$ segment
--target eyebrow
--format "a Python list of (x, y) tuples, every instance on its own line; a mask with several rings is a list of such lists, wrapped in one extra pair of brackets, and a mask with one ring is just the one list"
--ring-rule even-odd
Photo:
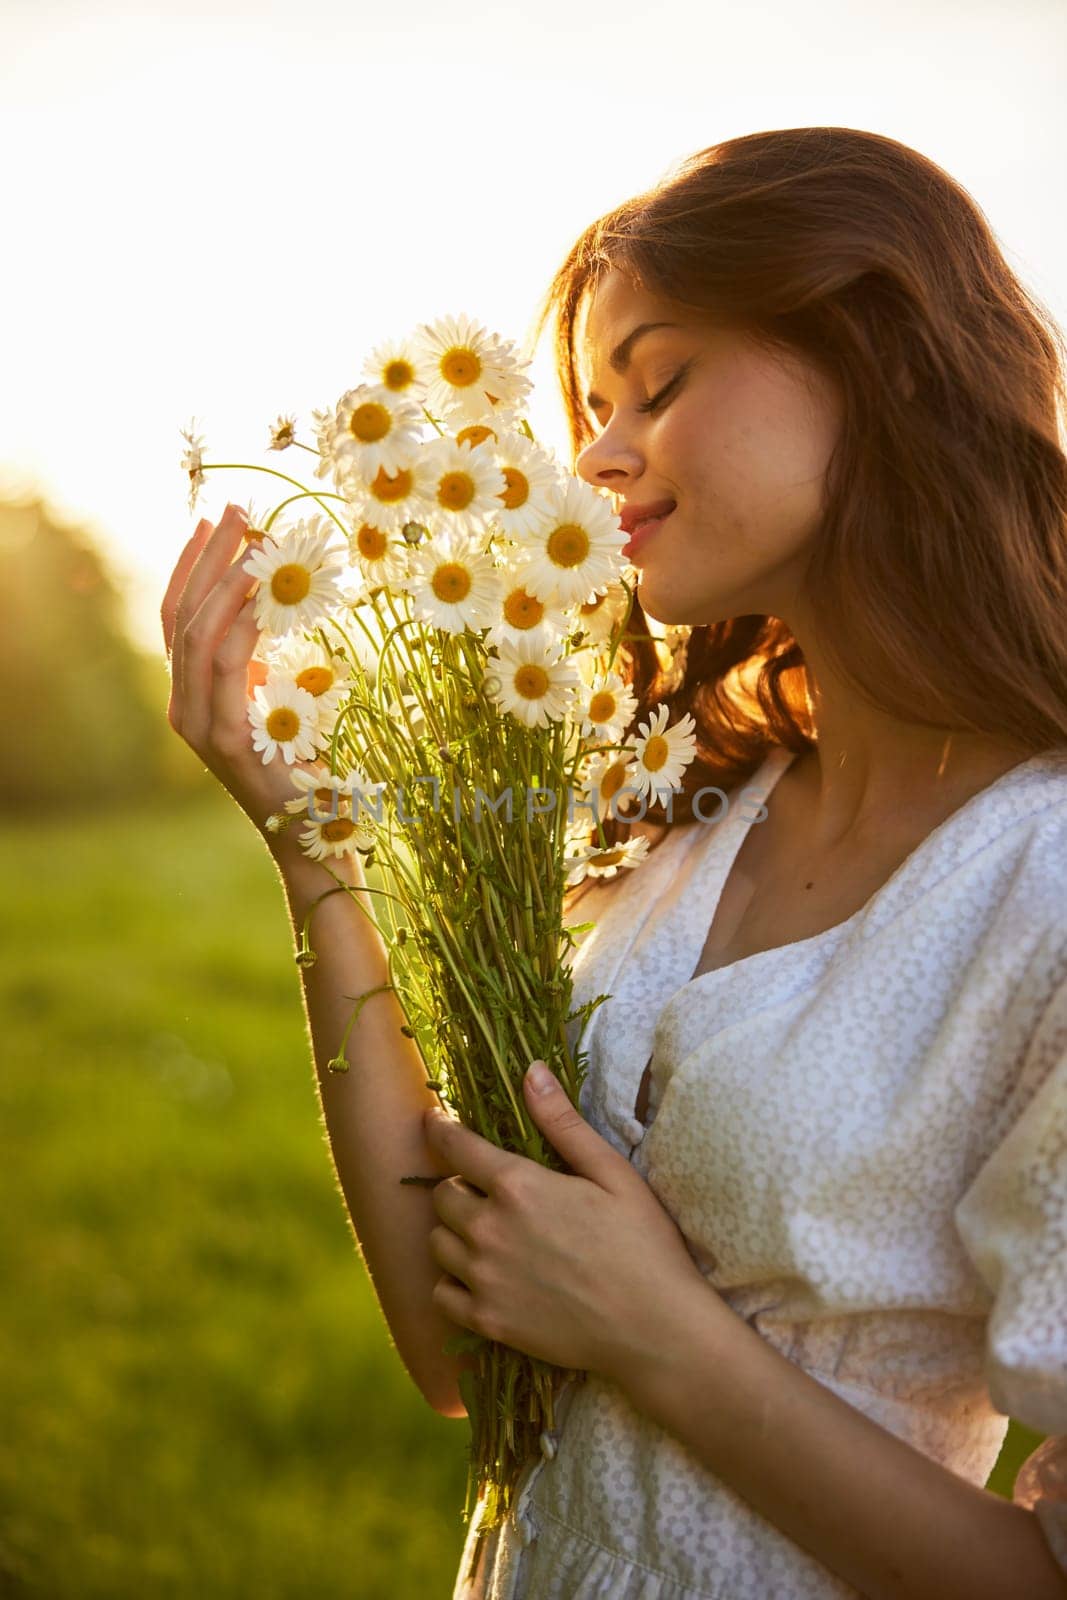
[[(609, 363), (613, 370), (621, 375), (627, 370), (634, 345), (641, 336), (655, 329), (666, 327), (678, 327), (677, 323), (660, 321), (643, 323), (636, 326), (616, 348), (609, 357)], [(591, 389), (585, 398), (591, 409), (604, 402), (601, 397)]]

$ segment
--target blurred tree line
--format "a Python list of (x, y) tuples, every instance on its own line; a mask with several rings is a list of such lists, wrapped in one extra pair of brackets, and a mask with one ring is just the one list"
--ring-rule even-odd
[(58, 519), (42, 498), (0, 501), (0, 811), (8, 814), (92, 810), (182, 799), (201, 794), (214, 782), (166, 721), (170, 677), (161, 648), (158, 656), (138, 649), (126, 632), (121, 594), (89, 534)]

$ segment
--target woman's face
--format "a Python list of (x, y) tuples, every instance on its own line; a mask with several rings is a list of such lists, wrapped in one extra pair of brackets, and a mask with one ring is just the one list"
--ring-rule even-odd
[[(612, 268), (586, 300), (584, 325), (578, 332), (579, 367), (601, 432), (578, 458), (577, 471), (588, 483), (618, 495), (617, 509), (674, 499), (677, 508), (632, 555), (640, 574), (639, 596), (647, 613), (662, 623), (697, 625), (755, 613), (793, 619), (799, 583), (821, 514), (824, 477), (839, 431), (839, 400), (834, 385), (801, 356), (763, 350), (742, 332), (713, 326), (632, 285)], [(674, 323), (639, 336), (623, 371), (612, 368), (610, 355), (633, 330), (646, 321)], [(652, 415), (639, 409), (671, 384)]]

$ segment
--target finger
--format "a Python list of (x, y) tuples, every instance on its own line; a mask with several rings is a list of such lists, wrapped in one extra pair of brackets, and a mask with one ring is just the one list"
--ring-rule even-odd
[(443, 1223), (470, 1244), (470, 1226), (488, 1197), (458, 1174), (436, 1184), (432, 1192), (432, 1201), (436, 1213)]
[(182, 655), (186, 649), (183, 634), (230, 563), (248, 523), (248, 519), (240, 506), (229, 505), (219, 518), (218, 526), (209, 534), (194, 559), (174, 612), (174, 634), (171, 658), (171, 679), (180, 686), (182, 681)]
[(176, 608), (171, 660), (172, 678), (172, 694), (171, 719), (176, 726), (184, 721), (184, 671), (185, 633), (206, 597), (226, 572), (235, 547), (240, 541), (242, 529), (247, 525), (244, 513), (239, 507), (228, 505), (219, 523), (195, 558)]
[(497, 1184), (514, 1165), (517, 1158), (502, 1150), (447, 1114), (432, 1107), (424, 1116), (426, 1135), (432, 1149), (450, 1163), (454, 1172), (467, 1179), (487, 1196), (492, 1195)]
[(194, 747), (203, 742), (212, 728), (214, 657), (249, 595), (258, 585), (258, 581), (245, 572), (240, 561), (230, 566), (204, 600), (184, 631), (181, 661), (181, 689), (183, 713), (183, 735)]
[(471, 1252), (462, 1239), (447, 1226), (437, 1226), (431, 1230), (429, 1237), (432, 1258), (444, 1271), (452, 1276), (463, 1286), (469, 1286), (471, 1274)]
[(170, 656), (174, 632), (175, 616), (179, 600), (196, 558), (202, 549), (213, 528), (213, 524), (208, 519), (202, 519), (187, 542), (174, 568), (161, 605), (161, 617), (166, 653)]
[[(217, 737), (236, 740), (242, 732), (248, 737), (248, 702), (250, 694), (251, 659), (262, 635), (255, 618), (256, 601), (254, 595), (245, 599), (226, 631), (222, 633), (212, 655), (211, 722)], [(267, 667), (263, 663), (263, 676), (265, 681)]]

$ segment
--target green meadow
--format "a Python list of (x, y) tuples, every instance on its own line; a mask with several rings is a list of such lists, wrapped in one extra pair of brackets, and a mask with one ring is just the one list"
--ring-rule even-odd
[[(204, 1595), (210, 1600), (359, 1600), (385, 1596), (448, 1600), (461, 1553), (468, 1427), (428, 1408), (397, 1357), (355, 1246), (322, 1127), (282, 891), (262, 843), (213, 781), (211, 793), (138, 811), (43, 816), (0, 826), (4, 919), (0, 1262), (4, 1307), (0, 1325), (0, 1595), (99, 1600)], [(1008, 1494), (1017, 1464), (1041, 1438), (1013, 1424), (990, 1487)]]

